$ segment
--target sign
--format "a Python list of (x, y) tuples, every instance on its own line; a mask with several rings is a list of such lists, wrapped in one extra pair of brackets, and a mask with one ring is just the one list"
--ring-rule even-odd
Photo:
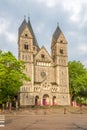
[(4, 127), (5, 125), (5, 115), (0, 115), (0, 127)]

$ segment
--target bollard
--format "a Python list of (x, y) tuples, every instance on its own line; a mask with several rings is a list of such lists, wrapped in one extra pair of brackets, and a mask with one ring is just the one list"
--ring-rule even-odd
[(64, 114), (66, 114), (66, 108), (64, 108)]

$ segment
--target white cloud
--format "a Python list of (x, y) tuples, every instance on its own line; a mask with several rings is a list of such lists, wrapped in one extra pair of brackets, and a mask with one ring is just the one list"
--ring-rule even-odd
[(54, 8), (58, 2), (58, 0), (37, 0), (38, 2), (43, 4), (50, 8)]
[(12, 43), (17, 41), (16, 35), (15, 34), (10, 32), (9, 30), (10, 26), (10, 22), (3, 18), (0, 18), (0, 35), (4, 35), (7, 40), (7, 41)]
[(82, 62), (85, 66), (86, 68), (87, 66), (87, 60), (86, 59), (83, 61)]
[[(77, 2), (72, 1), (72, 2), (67, 3), (69, 4), (65, 3), (64, 4), (64, 8), (68, 11), (70, 12), (70, 20), (74, 22), (78, 22), (80, 19), (79, 14), (81, 10), (81, 5), (76, 1)], [(77, 7), (77, 5), (78, 5), (78, 6)]]
[(36, 32), (40, 33), (44, 30), (45, 26), (45, 24), (41, 22), (42, 23), (40, 23), (36, 26), (35, 31), (38, 31)]
[(86, 27), (87, 25), (87, 13), (85, 14), (84, 14), (82, 19), (80, 23), (79, 22), (79, 27), (82, 28)]
[(58, 0), (37, 0), (37, 2), (41, 4), (46, 6), (46, 7), (55, 9), (55, 7), (58, 7), (58, 9), (60, 5), (61, 7), (61, 9), (68, 12), (70, 21), (76, 23), (81, 22), (79, 21), (83, 19), (81, 19), (81, 14), (80, 14), (85, 4), (86, 5), (87, 4), (87, 0), (60, 0), (62, 1)]
[(87, 54), (87, 44), (80, 44), (78, 48), (78, 50), (79, 50), (81, 55), (83, 55)]
[(0, 18), (0, 34), (4, 34), (8, 28), (9, 26), (9, 22), (4, 19), (5, 18)]
[(17, 36), (15, 34), (8, 32), (6, 32), (5, 35), (8, 41), (12, 43), (16, 43), (17, 41)]
[[(70, 20), (73, 22), (79, 22), (81, 19), (80, 14), (82, 10), (83, 6), (83, 5), (87, 4), (87, 1), (86, 0), (82, 1), (84, 0), (75, 0), (71, 1), (69, 0), (65, 0), (65, 2), (64, 0), (62, 4), (64, 8), (64, 10), (65, 10), (69, 12), (70, 14)], [(83, 13), (83, 15), (84, 15), (84, 14)]]

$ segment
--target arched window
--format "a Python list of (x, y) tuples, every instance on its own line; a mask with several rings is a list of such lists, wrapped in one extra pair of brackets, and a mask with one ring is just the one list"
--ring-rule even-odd
[(28, 45), (26, 44), (24, 44), (24, 49), (27, 50), (28, 50)]
[(43, 54), (41, 54), (41, 58), (44, 59), (45, 59), (45, 55)]
[(39, 104), (39, 96), (35, 96), (35, 105), (38, 106)]
[(28, 37), (28, 34), (25, 34), (25, 37)]
[(56, 100), (56, 96), (53, 96), (53, 105), (57, 105)]
[(60, 53), (63, 54), (63, 48), (60, 48)]

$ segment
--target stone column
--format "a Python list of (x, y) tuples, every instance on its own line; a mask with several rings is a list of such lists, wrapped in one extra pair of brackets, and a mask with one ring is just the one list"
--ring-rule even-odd
[(43, 106), (43, 100), (44, 99), (40, 98), (40, 105)]
[(50, 106), (54, 105), (53, 104), (52, 102), (52, 98), (50, 98)]

